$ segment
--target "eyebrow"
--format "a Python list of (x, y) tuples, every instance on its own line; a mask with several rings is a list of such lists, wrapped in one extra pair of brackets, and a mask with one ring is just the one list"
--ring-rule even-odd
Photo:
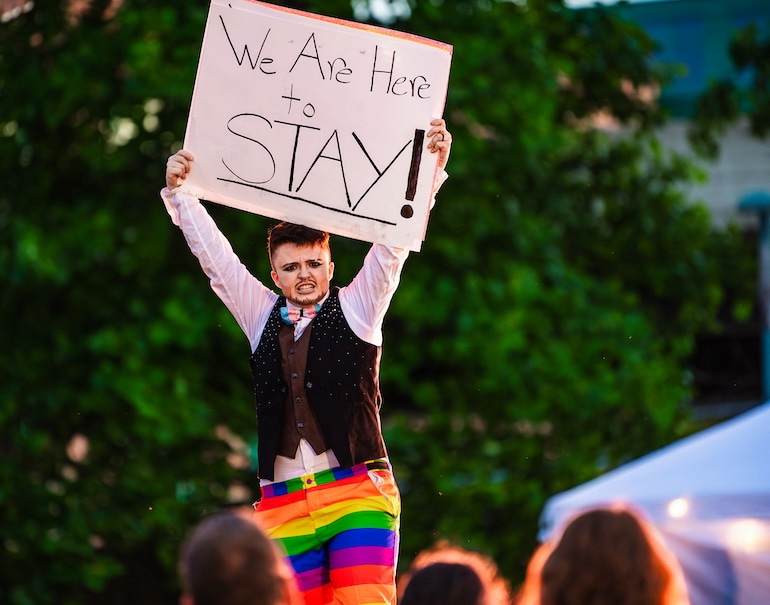
[(304, 261), (292, 261), (285, 263), (280, 268), (284, 269), (293, 265), (297, 265), (302, 263), (303, 262), (321, 262), (321, 263), (325, 262), (323, 258), (323, 257), (319, 258), (313, 258), (307, 259)]

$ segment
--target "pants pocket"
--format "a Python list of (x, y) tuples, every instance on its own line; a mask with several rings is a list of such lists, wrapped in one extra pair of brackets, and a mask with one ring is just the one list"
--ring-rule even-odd
[(401, 514), (401, 502), (399, 490), (393, 475), (389, 470), (368, 470), (369, 478), (378, 492), (382, 495), (385, 505), (385, 511), (397, 518)]

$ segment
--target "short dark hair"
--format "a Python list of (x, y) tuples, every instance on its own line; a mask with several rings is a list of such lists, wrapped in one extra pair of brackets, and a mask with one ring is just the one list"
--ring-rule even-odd
[(273, 605), (281, 600), (283, 589), (282, 579), (277, 572), (278, 554), (275, 547), (261, 530), (252, 522), (231, 509), (213, 514), (205, 519), (192, 531), (181, 551), (179, 567), (185, 589), (193, 598), (195, 605)]
[(283, 221), (277, 224), (268, 230), (267, 247), (269, 258), (272, 259), (273, 252), (281, 245), (289, 243), (301, 246), (318, 244), (325, 247), (329, 248), (329, 233), (304, 226)]
[(419, 569), (410, 577), (398, 605), (482, 605), (485, 598), (485, 588), (481, 579), (474, 569), (467, 565), (461, 563), (435, 562)]
[(512, 597), (510, 585), (508, 581), (502, 574), (493, 558), (479, 551), (468, 550), (445, 539), (441, 539), (428, 548), (419, 552), (410, 565), (408, 570), (400, 576), (397, 587), (399, 596), (403, 595), (412, 575), (421, 569), (436, 563), (450, 563), (461, 564), (471, 568), (481, 580), (486, 597), (485, 601), (490, 605), (510, 605)]

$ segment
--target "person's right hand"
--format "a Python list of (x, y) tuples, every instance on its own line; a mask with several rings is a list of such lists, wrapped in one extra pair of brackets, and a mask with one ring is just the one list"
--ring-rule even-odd
[(169, 189), (174, 189), (180, 186), (190, 171), (191, 163), (194, 159), (191, 153), (183, 149), (168, 158), (166, 168), (166, 184)]

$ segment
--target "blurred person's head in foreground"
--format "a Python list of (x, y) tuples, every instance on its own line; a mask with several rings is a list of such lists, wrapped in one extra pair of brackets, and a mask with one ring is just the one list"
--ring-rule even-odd
[(428, 565), (416, 571), (410, 578), (399, 601), (399, 605), (487, 605), (484, 584), (476, 572), (466, 564), (437, 562)]
[(524, 585), (517, 601), (518, 605), (656, 605), (689, 605), (680, 565), (651, 525), (629, 509), (617, 507), (596, 509), (580, 514), (570, 521), (556, 541), (543, 544), (534, 554), (529, 565)]
[[(405, 598), (414, 577), (423, 569), (440, 563), (449, 565), (464, 566), (471, 570), (480, 583), (480, 596), (479, 605), (509, 605), (511, 601), (510, 583), (502, 576), (496, 563), (491, 557), (476, 551), (468, 550), (444, 540), (440, 540), (430, 547), (419, 552), (406, 572), (400, 576), (398, 583), (398, 594), (401, 599)], [(462, 580), (462, 590), (458, 587), (458, 594), (472, 594), (475, 583), (474, 578), (462, 569), (453, 568)], [(420, 579), (420, 584), (426, 583), (441, 574), (451, 570), (446, 567), (431, 571), (426, 578)], [(476, 603), (473, 601), (453, 601), (446, 603)], [(415, 603), (419, 601), (407, 601), (406, 604)], [(439, 603), (439, 600), (429, 601)], [(405, 603), (400, 600), (400, 605)]]
[(298, 602), (295, 582), (292, 572), (281, 556), (276, 546), (251, 519), (252, 510), (244, 508), (227, 510), (213, 514), (202, 521), (191, 532), (182, 548), (178, 562), (182, 585), (181, 605), (289, 605)]

